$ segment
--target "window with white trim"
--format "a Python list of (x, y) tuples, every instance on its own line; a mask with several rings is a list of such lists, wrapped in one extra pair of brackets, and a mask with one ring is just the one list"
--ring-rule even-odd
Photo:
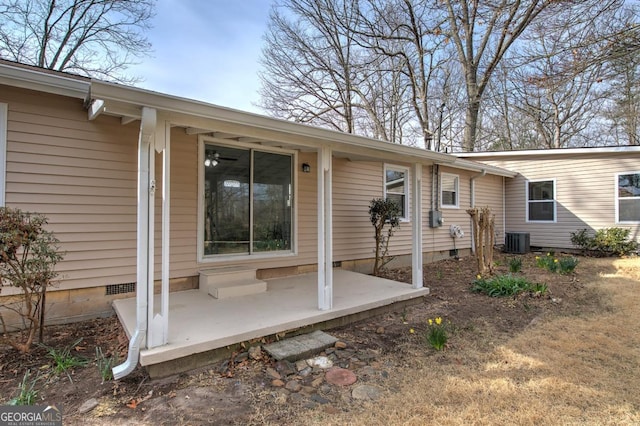
[(5, 103), (0, 103), (0, 207), (5, 206), (6, 180), (6, 160), (7, 138), (8, 105)]
[(291, 253), (293, 248), (293, 171), (294, 157), (292, 153), (259, 150), (246, 147), (228, 146), (206, 141), (204, 145), (203, 178), (202, 186), (204, 190), (202, 217), (203, 221), (203, 253), (205, 257), (237, 255), (245, 255)]
[(441, 207), (448, 208), (459, 208), (459, 177), (460, 176), (446, 173), (442, 173), (441, 176), (440, 189), (440, 193)]
[(556, 222), (555, 179), (548, 180), (528, 181), (527, 184), (527, 222)]
[(616, 195), (617, 197), (617, 222), (622, 223), (636, 223), (640, 222), (640, 172), (625, 173), (627, 172), (618, 174), (616, 179), (617, 189)]
[(385, 199), (390, 199), (395, 202), (400, 208), (400, 220), (408, 220), (408, 178), (409, 174), (407, 168), (395, 166), (385, 165), (385, 182), (384, 193)]

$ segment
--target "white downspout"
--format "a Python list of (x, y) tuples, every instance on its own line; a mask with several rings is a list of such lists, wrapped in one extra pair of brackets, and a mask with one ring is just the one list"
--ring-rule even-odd
[(156, 109), (143, 107), (139, 136), (138, 149), (138, 176), (137, 225), (137, 275), (136, 298), (136, 328), (130, 340), (127, 359), (120, 365), (113, 367), (112, 372), (115, 380), (125, 377), (133, 371), (138, 363), (140, 350), (146, 335), (147, 330), (149, 265), (154, 260), (149, 258), (150, 241), (149, 226), (150, 193), (153, 189), (151, 185), (150, 168), (152, 141), (156, 127)]
[[(482, 168), (481, 172), (475, 175), (470, 178), (470, 208), (475, 208), (475, 180), (482, 177), (486, 176), (486, 170)], [(471, 247), (472, 253), (475, 253), (475, 241), (473, 229), (473, 221), (474, 220), (470, 219), (471, 239)]]

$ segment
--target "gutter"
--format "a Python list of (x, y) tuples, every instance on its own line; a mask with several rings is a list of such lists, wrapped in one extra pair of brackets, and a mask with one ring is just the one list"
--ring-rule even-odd
[(150, 231), (150, 216), (152, 212), (154, 184), (150, 177), (151, 152), (152, 148), (151, 143), (155, 134), (156, 122), (156, 109), (143, 107), (138, 146), (138, 191), (137, 214), (137, 275), (136, 298), (136, 328), (130, 340), (127, 358), (125, 362), (112, 368), (114, 380), (118, 380), (130, 374), (137, 366), (139, 359), (140, 349), (144, 342), (148, 327), (148, 308), (149, 282), (153, 283), (153, 271), (152, 267), (153, 263), (153, 235)]

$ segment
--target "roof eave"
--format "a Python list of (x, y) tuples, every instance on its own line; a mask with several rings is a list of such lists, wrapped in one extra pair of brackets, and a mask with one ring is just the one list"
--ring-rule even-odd
[(88, 79), (72, 78), (57, 74), (51, 74), (36, 70), (11, 65), (4, 63), (0, 63), (0, 84), (27, 89), (33, 90), (80, 99), (85, 99), (90, 88), (90, 82)]
[(213, 119), (248, 127), (259, 128), (276, 133), (299, 136), (322, 143), (332, 144), (337, 149), (343, 146), (399, 155), (403, 155), (416, 161), (423, 162), (450, 164), (455, 162), (456, 158), (450, 155), (373, 139), (355, 135), (278, 119), (218, 106), (202, 102), (164, 94), (147, 90), (99, 81), (93, 81), (91, 87), (90, 98), (118, 104), (132, 117), (136, 111), (141, 111), (142, 105), (170, 113), (182, 114), (207, 119)]

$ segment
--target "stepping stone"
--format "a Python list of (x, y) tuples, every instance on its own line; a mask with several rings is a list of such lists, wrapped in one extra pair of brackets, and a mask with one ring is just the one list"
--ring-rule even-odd
[(336, 385), (343, 386), (347, 386), (352, 384), (356, 382), (357, 378), (355, 374), (352, 371), (342, 368), (335, 367), (328, 370), (325, 376), (326, 382)]
[(332, 346), (337, 342), (337, 338), (321, 331), (316, 331), (309, 334), (301, 335), (286, 339), (270, 344), (263, 346), (263, 350), (274, 358), (279, 361), (284, 360), (293, 362), (302, 359), (309, 358), (314, 354), (318, 353), (327, 348)]

